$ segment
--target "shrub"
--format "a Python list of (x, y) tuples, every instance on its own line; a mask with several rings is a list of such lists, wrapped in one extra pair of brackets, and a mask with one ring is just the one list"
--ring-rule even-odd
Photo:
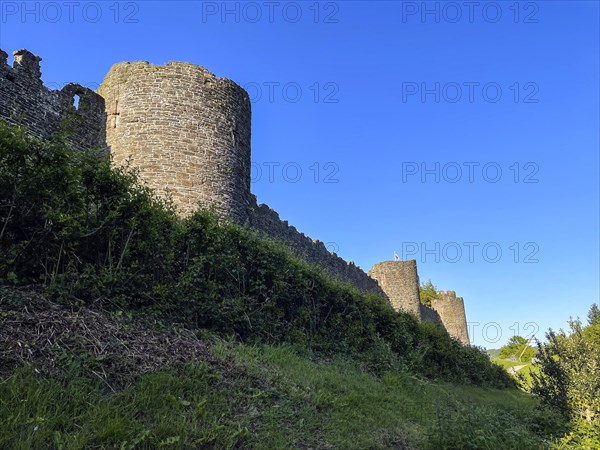
[(331, 279), (321, 270), (295, 257), (281, 244), (263, 239), (250, 229), (220, 221), (211, 211), (200, 210), (186, 219), (178, 219), (170, 202), (154, 197), (151, 190), (140, 182), (134, 170), (112, 167), (110, 159), (93, 152), (74, 152), (58, 137), (45, 141), (28, 137), (24, 129), (0, 124), (0, 284), (41, 283), (54, 298), (63, 302), (91, 304), (102, 301), (119, 309), (142, 309), (165, 321), (177, 321), (191, 328), (205, 328), (243, 340), (300, 345), (317, 352), (346, 354), (356, 358), (376, 373), (405, 367), (431, 378), (493, 386), (511, 386), (510, 378), (477, 349), (463, 346), (437, 325), (419, 322), (412, 316), (394, 311), (387, 300), (372, 294), (364, 294), (351, 286)]

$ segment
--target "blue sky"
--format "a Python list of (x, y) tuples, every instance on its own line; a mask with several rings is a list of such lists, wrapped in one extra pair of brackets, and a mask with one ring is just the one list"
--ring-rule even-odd
[(590, 305), (599, 299), (599, 2), (480, 2), (471, 9), (462, 2), (113, 2), (4, 2), (0, 3), (0, 47), (9, 53), (23, 47), (41, 56), (44, 82), (56, 88), (71, 80), (96, 88), (114, 62), (143, 60), (160, 65), (172, 60), (196, 63), (247, 88), (253, 101), (253, 190), (261, 202), (267, 203), (304, 233), (324, 241), (342, 256), (368, 270), (374, 263), (393, 258), (393, 252), (418, 261), (420, 278), (464, 297), (473, 343), (494, 349), (514, 335), (565, 327), (568, 316), (585, 316)]

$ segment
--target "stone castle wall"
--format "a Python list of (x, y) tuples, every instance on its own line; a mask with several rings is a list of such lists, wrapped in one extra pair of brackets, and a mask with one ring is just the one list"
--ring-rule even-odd
[(389, 299), (393, 307), (397, 310), (401, 310), (412, 314), (420, 318), (419, 282), (417, 271), (416, 259), (406, 261), (387, 261), (379, 263), (373, 266), (367, 275), (376, 280)]
[[(286, 245), (297, 255), (322, 268), (333, 277), (351, 284), (363, 291), (385, 295), (377, 283), (358, 267), (329, 252), (322, 242), (311, 239), (280, 219), (277, 213), (265, 205), (258, 205), (250, 190), (251, 104), (247, 92), (230, 80), (216, 77), (206, 69), (193, 64), (172, 62), (164, 66), (155, 66), (146, 62), (118, 63), (110, 69), (97, 93), (75, 84), (69, 84), (60, 91), (50, 91), (41, 82), (40, 58), (25, 50), (16, 51), (14, 68), (7, 66), (7, 54), (0, 51), (0, 117), (12, 124), (20, 123), (26, 126), (30, 134), (45, 138), (58, 130), (60, 122), (67, 116), (78, 120), (74, 136), (78, 148), (108, 147), (116, 164), (131, 163), (149, 185), (159, 193), (169, 192), (178, 210), (184, 215), (191, 213), (200, 205), (214, 208), (221, 218), (232, 218), (239, 223), (246, 223), (259, 232)], [(79, 108), (73, 107), (74, 95), (80, 95)]]
[(444, 326), (450, 335), (454, 337), (466, 345), (469, 345), (469, 341), (467, 324), (463, 297), (456, 297), (455, 291), (449, 291), (445, 292), (441, 292), (443, 298), (432, 300), (432, 307), (437, 311)]
[(377, 282), (352, 262), (347, 262), (335, 254), (328, 251), (323, 242), (314, 240), (300, 232), (293, 226), (289, 225), (287, 221), (282, 221), (276, 211), (263, 204), (258, 205), (253, 195), (250, 202), (249, 219), (250, 227), (262, 233), (268, 237), (284, 244), (291, 249), (294, 254), (302, 257), (311, 264), (319, 266), (335, 278), (350, 283), (364, 292), (371, 292), (381, 295), (385, 295)]
[[(26, 126), (31, 135), (46, 138), (66, 125), (74, 132), (70, 138), (75, 147), (85, 149), (108, 147), (117, 165), (129, 162), (139, 170), (142, 177), (157, 193), (170, 193), (179, 212), (188, 215), (200, 206), (211, 207), (221, 216), (249, 226), (266, 236), (281, 242), (310, 263), (321, 267), (333, 277), (352, 284), (360, 290), (386, 296), (395, 309), (411, 313), (419, 319), (442, 323), (451, 335), (469, 345), (463, 300), (450, 291), (427, 307), (420, 302), (416, 261), (388, 261), (377, 264), (368, 273), (328, 251), (322, 242), (309, 238), (281, 219), (276, 212), (264, 204), (258, 205), (256, 199), (250, 192), (250, 164), (251, 106), (247, 92), (230, 80), (216, 77), (204, 68), (192, 64), (171, 62), (164, 66), (154, 66), (146, 62), (118, 63), (111, 68), (97, 94), (76, 84), (69, 84), (59, 91), (48, 90), (41, 81), (40, 58), (25, 50), (17, 50), (13, 67), (8, 66), (6, 53), (0, 50), (0, 119)], [(74, 106), (75, 95), (80, 97), (78, 107)]]
[[(14, 61), (12, 68), (8, 63), (8, 54), (0, 49), (0, 118), (12, 125), (24, 125), (31, 135), (41, 138), (45, 138), (62, 129), (67, 133), (70, 143), (81, 150), (94, 148), (105, 149), (105, 130), (104, 99), (93, 91), (74, 83), (68, 84), (60, 90), (50, 90), (45, 87), (41, 79), (40, 58), (25, 49), (14, 52)], [(75, 96), (79, 96), (79, 102), (76, 108), (75, 104)]]
[(116, 164), (124, 164), (128, 159), (157, 193), (170, 192), (176, 207), (185, 216), (202, 206), (214, 208), (219, 215), (243, 223), (246, 219), (250, 190), (251, 103), (247, 92), (230, 80), (216, 77), (206, 69), (189, 63), (170, 62), (165, 66), (157, 66), (144, 62), (114, 64), (97, 92), (106, 100), (107, 127), (106, 137)]

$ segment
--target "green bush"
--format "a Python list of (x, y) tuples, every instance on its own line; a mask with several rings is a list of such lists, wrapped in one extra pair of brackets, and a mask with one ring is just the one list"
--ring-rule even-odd
[(135, 172), (122, 168), (111, 168), (110, 160), (94, 152), (74, 152), (58, 138), (42, 141), (27, 137), (24, 129), (0, 124), (0, 243), (2, 250), (0, 257), (0, 276), (2, 281), (22, 284), (41, 283), (65, 295), (90, 300), (104, 295), (117, 299), (124, 297), (131, 301), (135, 298), (140, 301), (147, 300), (147, 287), (172, 281), (173, 230), (177, 225), (173, 209), (169, 204), (154, 197), (150, 189), (139, 184)]
[(564, 415), (569, 421), (569, 432), (557, 443), (555, 448), (600, 449), (600, 348), (598, 340), (600, 333), (600, 316), (597, 305), (593, 305), (588, 314), (589, 324), (585, 325), (579, 320), (569, 320), (569, 334), (562, 329), (559, 333), (549, 330), (546, 334), (547, 342), (544, 344), (538, 343), (537, 361), (533, 364), (537, 370), (531, 374), (531, 392), (538, 396), (542, 403)]
[(420, 300), (424, 305), (431, 306), (432, 300), (442, 299), (442, 297), (440, 293), (430, 279), (425, 283), (421, 283), (419, 289), (419, 296)]
[(584, 421), (574, 421), (569, 424), (569, 432), (560, 438), (553, 442), (551, 448), (556, 449), (597, 450), (600, 446), (600, 424), (596, 422), (594, 423), (588, 423)]
[(511, 379), (478, 349), (463, 346), (439, 327), (426, 323), (420, 324), (410, 315), (395, 312), (385, 298), (360, 292), (351, 286), (332, 280), (320, 270), (295, 257), (283, 245), (261, 238), (249, 229), (233, 224), (219, 222), (212, 212), (200, 210), (186, 219), (178, 219), (170, 202), (154, 197), (151, 190), (139, 182), (136, 172), (126, 168), (112, 168), (110, 159), (93, 152), (72, 151), (59, 137), (43, 141), (28, 137), (23, 129), (0, 124), (0, 284), (43, 284), (54, 299), (62, 302), (107, 305), (126, 310), (142, 309), (166, 321), (177, 321), (191, 328), (204, 328), (242, 340), (300, 345), (320, 353), (340, 353), (355, 357), (376, 373), (405, 368), (428, 377), (458, 382), (495, 386), (512, 386)]

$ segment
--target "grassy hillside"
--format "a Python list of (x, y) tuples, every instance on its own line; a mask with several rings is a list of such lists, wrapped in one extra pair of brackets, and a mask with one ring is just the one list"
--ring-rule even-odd
[(283, 245), (263, 239), (243, 226), (220, 222), (210, 211), (200, 211), (185, 219), (178, 218), (169, 203), (154, 197), (153, 193), (139, 182), (135, 173), (125, 168), (114, 169), (108, 159), (100, 159), (94, 154), (72, 151), (59, 139), (41, 141), (28, 137), (24, 130), (0, 124), (0, 235), (0, 284), (19, 286), (37, 284), (54, 300), (68, 306), (79, 305), (101, 306), (116, 311), (147, 314), (164, 323), (179, 323), (187, 329), (205, 329), (249, 343), (292, 344), (320, 353), (350, 357), (365, 363), (374, 374), (390, 370), (402, 370), (434, 379), (493, 387), (513, 386), (512, 380), (480, 350), (461, 345), (436, 324), (418, 322), (413, 316), (395, 312), (385, 298), (362, 293), (352, 287), (331, 279), (322, 271), (296, 258)]
[(506, 369), (514, 367), (525, 366), (518, 370), (515, 376), (519, 383), (519, 385), (524, 391), (528, 392), (531, 385), (532, 380), (531, 375), (532, 372), (539, 372), (539, 367), (535, 366), (530, 362), (517, 362), (505, 359), (497, 358), (492, 358), (492, 362)]
[[(432, 382), (398, 371), (375, 376), (355, 361), (340, 357), (323, 357), (298, 347), (242, 344), (205, 333), (195, 333), (163, 326), (147, 318), (85, 308), (75, 311), (49, 301), (37, 293), (26, 290), (1, 289), (0, 302), (7, 339), (13, 344), (12, 359), (28, 364), (0, 376), (0, 448), (315, 448), (524, 449), (542, 448), (544, 435), (549, 436), (555, 422), (536, 410), (536, 400), (514, 389), (499, 390)], [(3, 342), (3, 359), (7, 343)]]
[(209, 211), (200, 211), (185, 219), (178, 218), (168, 201), (157, 199), (129, 168), (112, 168), (109, 160), (92, 153), (74, 152), (59, 138), (42, 141), (28, 137), (25, 130), (0, 123), (0, 437), (0, 448), (461, 448), (539, 448), (561, 426), (555, 417), (537, 409), (535, 400), (515, 390), (516, 382), (481, 349), (463, 346), (436, 323), (418, 322), (412, 315), (395, 312), (386, 299), (364, 293), (329, 278), (321, 269), (307, 265), (278, 243), (263, 239), (247, 227), (220, 221)]
[(515, 361), (514, 361), (508, 359), (494, 358), (493, 357), (492, 362), (506, 369), (517, 366), (528, 366), (532, 365), (530, 363)]

